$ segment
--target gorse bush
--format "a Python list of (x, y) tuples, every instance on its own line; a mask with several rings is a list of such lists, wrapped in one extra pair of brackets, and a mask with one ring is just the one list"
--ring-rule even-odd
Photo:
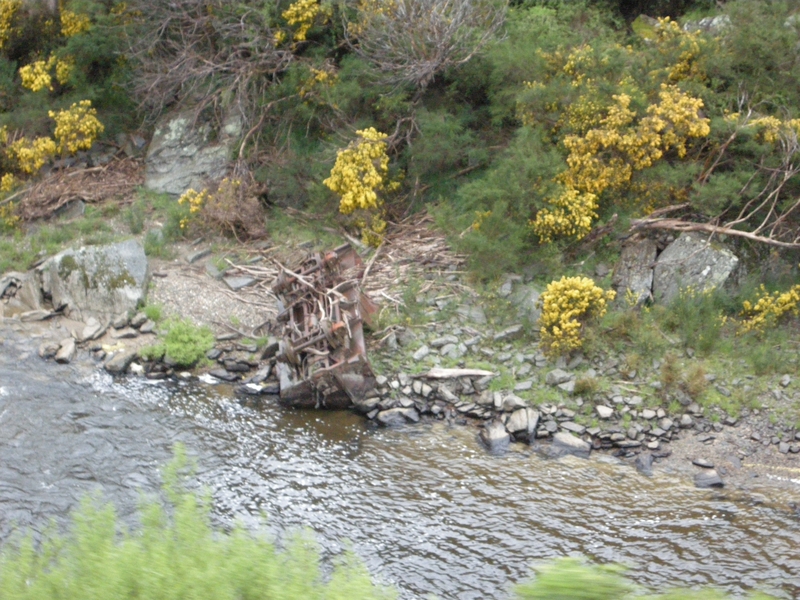
[(613, 291), (603, 291), (588, 277), (563, 277), (559, 280), (549, 283), (545, 291), (541, 294), (540, 303), (542, 312), (539, 321), (542, 346), (549, 355), (556, 356), (567, 353), (582, 346), (582, 328), (587, 320), (601, 317), (605, 314), (607, 303), (613, 300), (617, 294)]
[[(0, 5), (0, 73), (9, 73), (7, 77), (0, 76), (0, 123), (2, 154), (0, 158), (0, 195), (12, 192), (51, 160), (89, 150), (111, 122), (115, 132), (122, 123), (133, 123), (130, 99), (123, 89), (127, 65), (120, 58), (125, 38), (125, 4), (120, 2), (101, 2), (73, 0), (53, 3), (4, 0)], [(98, 114), (98, 108), (105, 113), (102, 121)], [(14, 211), (9, 205), (5, 211)]]

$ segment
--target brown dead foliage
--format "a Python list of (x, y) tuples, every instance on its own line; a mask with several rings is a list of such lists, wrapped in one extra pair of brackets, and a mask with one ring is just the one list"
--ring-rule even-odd
[(18, 204), (17, 213), (23, 220), (28, 221), (50, 217), (60, 208), (75, 200), (81, 200), (87, 203), (93, 203), (115, 198), (127, 200), (144, 180), (144, 169), (141, 161), (128, 158), (113, 160), (105, 165), (91, 168), (69, 169), (54, 172), (42, 178), (30, 187)]

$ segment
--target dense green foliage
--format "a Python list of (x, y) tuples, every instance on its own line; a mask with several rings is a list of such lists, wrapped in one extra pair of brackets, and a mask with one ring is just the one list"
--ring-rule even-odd
[(179, 366), (190, 367), (198, 363), (213, 346), (214, 338), (212, 331), (206, 326), (199, 327), (184, 319), (173, 318), (163, 322), (163, 331), (159, 332), (162, 337), (161, 342), (153, 346), (145, 348), (141, 351), (142, 356), (148, 360), (166, 358)]
[[(597, 227), (613, 222), (611, 231), (626, 232), (633, 221), (670, 206), (667, 216), (688, 222), (719, 225), (762, 241), (792, 242), (797, 225), (795, 166), (800, 113), (797, 6), (788, 0), (733, 0), (720, 7), (707, 1), (661, 0), (613, 2), (531, 0), (504, 5), (501, 0), (466, 4), (462, 15), (433, 0), (427, 15), (372, 1), (332, 4), (310, 0), (187, 0), (127, 3), (74, 0), (63, 7), (90, 25), (69, 36), (44, 17), (18, 11), (0, 68), (5, 123), (32, 137), (47, 127), (46, 110), (81, 99), (91, 99), (110, 135), (134, 102), (142, 108), (141, 118), (149, 124), (167, 109), (192, 108), (199, 119), (220, 122), (233, 115), (241, 120), (243, 134), (232, 156), (244, 178), (270, 204), (304, 207), (333, 216), (338, 212), (338, 197), (324, 185), (338, 152), (370, 127), (385, 134), (390, 161), (387, 180), (403, 182), (381, 192), (380, 207), (388, 219), (431, 205), (483, 277), (537, 262), (546, 276), (557, 275), (561, 253), (579, 254), (581, 240)], [(68, 80), (37, 92), (21, 87), (18, 68), (50, 58), (74, 61)], [(709, 31), (685, 31), (683, 22), (723, 14), (722, 24)], [(25, 32), (39, 23), (44, 34), (34, 39)], [(643, 13), (682, 21), (634, 19)], [(344, 222), (364, 223), (364, 215), (348, 214)], [(755, 259), (764, 254), (757, 244), (750, 252)], [(450, 29), (439, 27), (450, 19), (460, 19)]]

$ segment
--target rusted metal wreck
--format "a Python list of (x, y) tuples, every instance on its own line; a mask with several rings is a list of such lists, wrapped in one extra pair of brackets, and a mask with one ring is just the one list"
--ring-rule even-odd
[(362, 325), (376, 309), (373, 304), (360, 290), (359, 285), (364, 269), (363, 262), (350, 245), (346, 244), (324, 254), (316, 253), (305, 259), (294, 272), (284, 266), (272, 289), (281, 303), (277, 320), (280, 325), (282, 339), (277, 357), (277, 369), (279, 380), (281, 401), (292, 406), (308, 408), (344, 408), (361, 401), (375, 386), (375, 377), (366, 355), (366, 347)]

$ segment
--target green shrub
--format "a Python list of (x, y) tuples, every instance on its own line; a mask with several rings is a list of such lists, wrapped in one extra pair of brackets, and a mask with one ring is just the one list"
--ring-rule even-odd
[(206, 353), (213, 347), (214, 339), (212, 331), (206, 326), (199, 327), (184, 319), (173, 318), (165, 322), (164, 327), (163, 339), (159, 344), (145, 348), (141, 352), (144, 359), (151, 360), (160, 359), (166, 357), (175, 362), (178, 366), (187, 367), (193, 366), (203, 359)]

